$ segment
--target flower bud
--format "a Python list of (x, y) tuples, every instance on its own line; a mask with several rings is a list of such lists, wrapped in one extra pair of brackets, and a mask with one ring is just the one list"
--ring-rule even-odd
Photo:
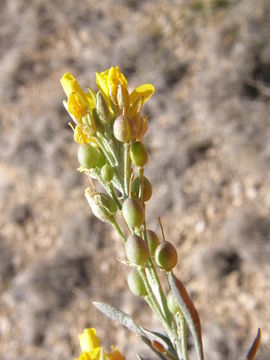
[(167, 270), (165, 271), (170, 271), (176, 266), (178, 258), (177, 252), (175, 248), (170, 242), (164, 241), (156, 248), (155, 255), (155, 260), (157, 265), (162, 269)]
[(117, 93), (117, 97), (118, 105), (120, 109), (126, 109), (126, 111), (129, 107), (129, 96), (128, 91), (126, 87), (119, 84), (118, 86)]
[(147, 162), (148, 160), (148, 156), (147, 151), (144, 144), (141, 142), (137, 141), (137, 142), (132, 143), (130, 150), (130, 157), (133, 164), (139, 167), (143, 167)]
[(155, 252), (156, 249), (160, 242), (158, 237), (156, 233), (155, 232), (151, 230), (147, 230), (146, 232), (147, 234), (147, 238), (148, 246), (151, 256), (154, 256)]
[(114, 171), (112, 167), (108, 164), (108, 163), (104, 165), (101, 170), (101, 176), (102, 180), (106, 183), (110, 183), (114, 175)]
[(101, 167), (105, 164), (105, 160), (102, 154), (100, 153), (98, 149), (89, 144), (87, 145), (80, 145), (79, 149), (78, 150), (78, 160), (81, 166), (88, 169), (97, 167)]
[(169, 309), (172, 314), (176, 314), (181, 311), (181, 310), (177, 301), (174, 296), (172, 292), (170, 291), (167, 297), (167, 304)]
[(85, 195), (90, 206), (95, 216), (104, 222), (113, 220), (117, 210), (117, 207), (115, 203), (112, 198), (108, 195), (104, 193), (96, 193), (91, 190), (91, 188), (87, 188), (85, 191)]
[(131, 139), (131, 132), (129, 120), (123, 115), (121, 115), (114, 120), (113, 131), (115, 138), (121, 142), (129, 142)]
[(123, 203), (122, 209), (122, 213), (125, 220), (128, 225), (133, 228), (133, 227), (137, 227), (141, 226), (144, 220), (144, 211), (140, 201), (134, 198), (127, 198)]
[(148, 249), (146, 244), (142, 238), (137, 235), (131, 235), (127, 240), (125, 247), (126, 249), (126, 254), (129, 261), (133, 264), (142, 266), (147, 262), (149, 255)]
[(134, 295), (139, 296), (145, 296), (147, 295), (147, 291), (145, 287), (144, 283), (137, 269), (134, 268), (129, 272), (127, 280), (129, 288)]
[(96, 110), (100, 120), (103, 124), (107, 124), (111, 122), (112, 118), (109, 108), (105, 100), (100, 92), (98, 92), (96, 96)]
[[(143, 177), (143, 200), (144, 202), (149, 200), (151, 198), (152, 194), (152, 186), (149, 180), (145, 177)], [(131, 186), (133, 196), (137, 198), (139, 198), (141, 183), (140, 177), (136, 177), (132, 184), (132, 188)]]

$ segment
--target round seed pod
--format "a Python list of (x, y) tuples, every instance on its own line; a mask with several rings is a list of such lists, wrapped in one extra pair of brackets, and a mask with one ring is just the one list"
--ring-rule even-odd
[(156, 249), (160, 242), (158, 237), (156, 233), (155, 232), (151, 230), (147, 230), (147, 237), (148, 245), (151, 256), (154, 256), (155, 252)]
[(78, 160), (81, 166), (88, 169), (97, 167), (101, 167), (105, 164), (105, 160), (103, 156), (99, 151), (98, 149), (89, 144), (87, 145), (80, 145), (80, 146), (78, 150)]
[(171, 313), (176, 314), (181, 311), (181, 310), (178, 303), (177, 302), (177, 301), (174, 296), (172, 292), (170, 291), (167, 297), (167, 304), (169, 309)]
[(137, 141), (137, 142), (132, 143), (130, 150), (130, 157), (133, 164), (139, 167), (143, 167), (147, 162), (148, 160), (148, 156), (147, 151), (145, 145), (141, 142)]
[(101, 170), (101, 176), (102, 180), (106, 183), (110, 183), (113, 177), (114, 173), (114, 171), (112, 167), (111, 167), (108, 163), (104, 165)]
[[(144, 176), (143, 179), (143, 201), (145, 202), (149, 200), (151, 198), (152, 194), (152, 186), (149, 180)], [(132, 191), (133, 195), (137, 198), (139, 197), (140, 186), (141, 184), (140, 177), (136, 177), (134, 181), (132, 183)]]
[(121, 142), (127, 142), (131, 140), (131, 132), (129, 120), (123, 115), (121, 115), (115, 119), (113, 127), (113, 131), (115, 138)]
[(133, 228), (133, 227), (137, 227), (141, 226), (144, 220), (144, 211), (140, 201), (135, 198), (128, 198), (123, 202), (122, 209), (122, 213), (125, 220), (128, 225)]
[(129, 288), (134, 295), (139, 296), (145, 296), (147, 295), (147, 291), (144, 284), (142, 279), (138, 271), (134, 268), (129, 272), (127, 280)]
[(125, 247), (128, 260), (133, 264), (143, 266), (147, 261), (149, 257), (149, 254), (147, 246), (143, 239), (137, 235), (131, 235), (127, 240)]
[(157, 265), (162, 269), (167, 270), (165, 271), (170, 271), (176, 266), (178, 258), (177, 252), (175, 248), (170, 242), (164, 241), (156, 248), (155, 255), (155, 260)]

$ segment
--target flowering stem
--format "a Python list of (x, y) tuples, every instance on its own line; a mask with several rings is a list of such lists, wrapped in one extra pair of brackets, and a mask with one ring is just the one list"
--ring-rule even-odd
[(110, 188), (110, 192), (112, 193), (110, 193), (112, 197), (116, 203), (120, 211), (121, 209), (122, 211), (122, 205), (119, 200), (115, 192), (112, 184), (111, 183), (107, 186)]
[(115, 219), (112, 221), (110, 221), (112, 225), (115, 229), (122, 239), (124, 243), (125, 244), (127, 240), (124, 234), (118, 224)]
[(130, 196), (129, 195), (129, 191), (130, 173), (130, 157), (129, 153), (130, 149), (130, 143), (124, 143), (124, 188), (126, 197)]
[(176, 320), (177, 324), (179, 337), (181, 340), (181, 347), (183, 358), (183, 360), (188, 360), (187, 343), (186, 323), (184, 316), (180, 313), (178, 313), (176, 316)]
[(143, 281), (148, 294), (149, 295), (144, 298), (152, 310), (158, 317), (162, 323), (168, 335), (172, 342), (176, 347), (176, 351), (179, 359), (182, 360), (182, 354), (181, 350), (180, 343), (177, 339), (178, 337), (176, 332), (175, 329), (171, 329), (171, 324), (161, 310), (157, 301), (150, 285), (144, 269), (140, 269), (139, 272)]

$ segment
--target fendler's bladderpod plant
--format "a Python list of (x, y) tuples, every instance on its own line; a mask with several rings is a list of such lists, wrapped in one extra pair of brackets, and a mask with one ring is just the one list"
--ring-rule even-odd
[[(198, 360), (204, 360), (201, 326), (199, 315), (185, 287), (173, 272), (178, 260), (177, 250), (172, 243), (166, 241), (162, 230), (163, 237), (162, 242), (155, 232), (149, 229), (146, 224), (146, 203), (152, 196), (151, 182), (144, 175), (144, 169), (148, 161), (148, 152), (143, 142), (143, 138), (148, 128), (148, 117), (142, 114), (143, 105), (155, 92), (152, 84), (144, 84), (129, 93), (127, 80), (116, 66), (107, 70), (96, 74), (97, 93), (89, 88), (84, 92), (72, 74), (67, 73), (60, 79), (68, 100), (63, 102), (74, 123), (70, 124), (74, 132), (74, 139), (79, 144), (78, 155), (80, 166), (78, 170), (89, 177), (90, 185), (85, 191), (86, 198), (95, 216), (104, 222), (109, 222), (116, 230), (123, 242), (127, 259), (123, 261), (128, 271), (127, 280), (129, 288), (134, 295), (143, 297), (166, 331), (166, 335), (138, 326), (130, 316), (108, 304), (94, 302), (95, 306), (110, 318), (118, 321), (142, 339), (160, 359), (188, 359), (187, 340), (187, 326), (192, 336)], [(80, 336), (82, 351), (80, 360), (111, 359), (124, 359), (117, 349), (109, 354), (101, 350), (97, 341), (94, 329), (86, 329), (84, 336)], [(260, 340), (260, 329), (247, 356), (249, 360), (254, 359)], [(164, 275), (168, 283), (169, 291), (166, 296), (161, 285), (159, 275)], [(99, 192), (94, 185), (99, 182), (104, 190)]]

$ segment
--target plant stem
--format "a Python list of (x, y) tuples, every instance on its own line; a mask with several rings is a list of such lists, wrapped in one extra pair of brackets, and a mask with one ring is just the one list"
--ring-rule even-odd
[(111, 222), (112, 226), (113, 226), (122, 239), (124, 243), (125, 244), (127, 240), (124, 234), (116, 221), (116, 220), (112, 221)]
[(188, 360), (187, 343), (186, 323), (186, 322), (184, 317), (182, 313), (178, 313), (177, 315), (176, 313), (176, 319), (178, 330), (179, 337), (181, 340), (181, 348), (183, 359), (184, 360)]
[(130, 147), (130, 143), (124, 143), (124, 188), (126, 197), (130, 196), (129, 195), (129, 191), (130, 175), (130, 157), (129, 153)]

